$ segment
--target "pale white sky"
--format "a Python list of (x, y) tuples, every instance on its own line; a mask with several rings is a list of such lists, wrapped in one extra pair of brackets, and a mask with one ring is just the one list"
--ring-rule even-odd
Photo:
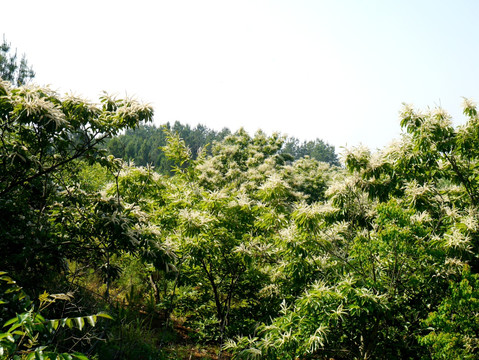
[(123, 96), (132, 95), (155, 106), (155, 124), (178, 121), (194, 126), (199, 123), (218, 130), (226, 126), (234, 131), (242, 126), (252, 134), (260, 128), (269, 133), (277, 131), (306, 140), (320, 138), (337, 147), (364, 144), (373, 149), (384, 146), (400, 133), (398, 114), (403, 101), (421, 108), (441, 105), (453, 115), (457, 125), (463, 122), (461, 111), (462, 95), (479, 101), (479, 62), (478, 58), (479, 22), (479, 1), (471, 0), (322, 0), (221, 1), (199, 0), (140, 0), (132, 1), (90, 0), (78, 1), (56, 0), (15, 0), (2, 3), (0, 30), (18, 51), (25, 54), (37, 73), (36, 82), (49, 85), (61, 93), (72, 92), (96, 102), (103, 90)]

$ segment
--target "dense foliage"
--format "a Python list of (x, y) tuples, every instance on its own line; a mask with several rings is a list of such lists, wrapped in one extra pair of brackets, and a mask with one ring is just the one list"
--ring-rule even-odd
[[(75, 358), (95, 357), (103, 359), (188, 358), (193, 355), (180, 352), (181, 342), (216, 348), (219, 358), (256, 359), (475, 359), (479, 353), (478, 249), (479, 119), (475, 104), (465, 100), (464, 113), (469, 121), (455, 129), (448, 114), (439, 109), (423, 113), (405, 105), (401, 113), (402, 138), (376, 154), (360, 146), (344, 153), (344, 167), (337, 167), (333, 150), (320, 141), (302, 144), (278, 134), (269, 136), (260, 131), (252, 136), (245, 131), (215, 133), (201, 126), (192, 130), (179, 124), (159, 129), (139, 124), (152, 120), (152, 108), (131, 99), (117, 99), (104, 95), (98, 105), (35, 86), (19, 87), (0, 82), (0, 249), (0, 323), (0, 358)], [(107, 154), (105, 141), (109, 138), (109, 152), (122, 151), (122, 141), (133, 149), (130, 155), (138, 165), (138, 143), (144, 154), (145, 166), (138, 166)], [(164, 159), (157, 168), (149, 166), (152, 149)], [(316, 160), (314, 150), (332, 155), (326, 162)], [(106, 310), (113, 319), (96, 323)]]
[(464, 113), (469, 117), (468, 123), (457, 129), (452, 128), (449, 116), (440, 109), (422, 114), (405, 105), (400, 123), (406, 131), (402, 139), (375, 155), (363, 148), (354, 149), (344, 156), (348, 173), (341, 175), (327, 191), (328, 200), (321, 206), (298, 209), (293, 225), (296, 232), (305, 234), (314, 245), (308, 248), (308, 255), (321, 260), (317, 276), (310, 278), (310, 286), (290, 303), (285, 303), (279, 317), (260, 326), (255, 336), (239, 338), (229, 344), (238, 358), (286, 359), (305, 358), (374, 358), (393, 359), (416, 358), (451, 359), (476, 358), (479, 351), (476, 280), (478, 267), (477, 212), (478, 117), (475, 105), (466, 100)]
[[(173, 125), (167, 123), (158, 128), (152, 125), (141, 125), (137, 128), (128, 130), (123, 134), (115, 137), (108, 141), (107, 147), (111, 154), (126, 161), (132, 161), (139, 166), (153, 165), (158, 172), (165, 174), (170, 173), (172, 163), (161, 149), (167, 142), (167, 137), (165, 130), (178, 134), (191, 151), (192, 159), (196, 159), (199, 153), (203, 148), (209, 155), (214, 142), (220, 142), (227, 136), (232, 134), (228, 127), (218, 132), (201, 125), (192, 128), (188, 125), (184, 125), (177, 121)], [(319, 139), (301, 142), (293, 137), (288, 137), (284, 142), (280, 151), (286, 160), (297, 160), (306, 156), (333, 165), (339, 166), (339, 161), (334, 147)]]
[[(132, 206), (121, 203), (117, 197), (108, 197), (97, 190), (88, 191), (81, 181), (83, 169), (94, 163), (101, 164), (113, 173), (119, 164), (98, 147), (105, 138), (115, 135), (121, 130), (151, 119), (152, 109), (131, 99), (119, 100), (104, 96), (100, 107), (71, 96), (61, 98), (51, 90), (37, 87), (13, 87), (7, 82), (0, 81), (0, 214), (0, 246), (2, 253), (0, 260), (0, 268), (6, 271), (36, 297), (46, 289), (64, 290), (69, 287), (67, 279), (72, 265), (88, 267), (99, 272), (106, 285), (105, 293), (107, 298), (110, 282), (117, 277), (119, 269), (112, 265), (112, 259), (120, 254), (131, 253), (140, 254), (153, 263), (167, 256), (162, 247), (152, 239), (151, 230), (143, 215)], [(43, 324), (37, 323), (39, 314), (31, 319), (33, 328), (21, 334), (17, 328), (13, 334), (3, 334), (7, 340), (22, 342), (27, 334), (33, 342), (27, 348), (13, 347), (13, 353), (5, 353), (16, 356), (34, 354), (38, 336), (31, 333)], [(32, 310), (16, 301), (2, 302), (2, 321), (18, 313), (24, 314), (19, 318), (20, 323), (29, 318)], [(81, 319), (84, 313), (79, 302), (69, 311), (52, 306), (49, 310), (54, 317), (59, 311), (66, 320), (71, 316)], [(40, 296), (40, 304), (49, 298)], [(5, 295), (11, 291), (6, 288)]]
[(35, 74), (32, 68), (28, 66), (28, 62), (24, 54), (19, 60), (16, 50), (13, 54), (11, 44), (6, 41), (4, 36), (3, 41), (0, 45), (0, 76), (3, 80), (8, 81), (18, 86), (22, 85), (26, 83), (35, 76)]

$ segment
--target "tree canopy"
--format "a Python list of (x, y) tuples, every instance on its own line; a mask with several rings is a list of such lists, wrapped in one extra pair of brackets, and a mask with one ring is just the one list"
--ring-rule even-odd
[[(129, 130), (124, 134), (111, 138), (107, 145), (109, 151), (116, 157), (128, 161), (132, 161), (139, 166), (153, 165), (157, 171), (165, 174), (170, 171), (172, 164), (161, 149), (166, 145), (167, 139), (164, 129), (177, 133), (191, 151), (193, 160), (203, 148), (210, 154), (215, 142), (220, 142), (232, 133), (227, 127), (218, 132), (201, 125), (192, 128), (188, 125), (184, 125), (177, 121), (173, 125), (167, 123), (159, 127), (148, 125), (142, 125), (137, 128)], [(312, 158), (332, 165), (339, 166), (339, 160), (334, 147), (319, 139), (301, 142), (293, 137), (284, 137), (280, 150), (285, 160), (292, 161), (308, 156)]]
[(30, 79), (34, 78), (35, 74), (32, 68), (28, 66), (28, 62), (24, 54), (19, 60), (18, 57), (16, 49), (13, 54), (11, 44), (7, 42), (4, 35), (3, 41), (0, 45), (0, 78), (6, 81), (8, 81), (18, 86), (25, 84)]

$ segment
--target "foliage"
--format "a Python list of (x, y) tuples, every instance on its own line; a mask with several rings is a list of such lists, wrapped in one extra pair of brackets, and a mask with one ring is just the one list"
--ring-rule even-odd
[(14, 54), (11, 53), (11, 44), (7, 42), (4, 35), (2, 44), (0, 44), (0, 79), (11, 82), (17, 86), (25, 85), (30, 79), (34, 78), (35, 74), (31, 67), (29, 67), (25, 55), (21, 57), (20, 61), (18, 61), (16, 49)]
[[(477, 358), (478, 253), (479, 121), (475, 104), (466, 100), (463, 109), (468, 123), (455, 129), (449, 116), (441, 108), (423, 113), (405, 105), (401, 113), (402, 139), (375, 153), (361, 146), (344, 152), (344, 168), (339, 167), (333, 148), (319, 140), (301, 143), (276, 133), (269, 136), (260, 131), (252, 136), (242, 129), (232, 135), (227, 129), (219, 134), (204, 127), (190, 128), (179, 123), (159, 129), (143, 125), (133, 132), (141, 121), (151, 121), (152, 109), (131, 99), (119, 100), (104, 96), (98, 106), (70, 96), (61, 97), (47, 88), (14, 87), (3, 81), (0, 87), (0, 226), (2, 255), (0, 265), (21, 280), (27, 290), (41, 300), (36, 307), (3, 272), (3, 282), (12, 287), (2, 295), (2, 301), (9, 301), (0, 317), (7, 330), (0, 335), (3, 353), (42, 352), (44, 357), (65, 357), (58, 332), (70, 327), (81, 330), (91, 319), (83, 307), (94, 308), (88, 301), (110, 305), (118, 319), (102, 330), (106, 343), (90, 347), (89, 352), (103, 358), (162, 357), (161, 347), (180, 338), (219, 347), (218, 359), (228, 350), (238, 359), (406, 359)], [(41, 292), (50, 287), (82, 289), (77, 312), (72, 317), (49, 306), (62, 297)], [(107, 138), (109, 150), (128, 164), (101, 149)], [(134, 166), (132, 159), (144, 161), (145, 166)], [(68, 352), (80, 350), (74, 343)]]
[[(123, 202), (117, 195), (107, 196), (101, 191), (104, 184), (93, 184), (88, 179), (102, 173), (103, 179), (115, 179), (121, 169), (121, 162), (107, 156), (101, 145), (105, 139), (125, 129), (135, 127), (141, 121), (151, 121), (152, 109), (132, 99), (120, 100), (104, 95), (99, 106), (71, 96), (61, 97), (51, 90), (33, 86), (15, 88), (3, 81), (0, 85), (0, 165), (2, 169), (0, 177), (0, 226), (2, 255), (0, 259), (0, 266), (22, 282), (29, 293), (39, 294), (46, 288), (75, 288), (67, 282), (77, 276), (68, 277), (72, 263), (97, 271), (103, 276), (106, 286), (105, 294), (107, 299), (112, 281), (122, 272), (118, 262), (126, 251), (155, 263), (166, 257), (154, 229), (146, 223), (147, 217), (134, 206)], [(43, 331), (36, 318), (37, 314), (30, 306), (15, 312), (27, 314), (21, 326), (33, 326), (32, 331)], [(80, 327), (91, 318), (84, 318), (85, 310), (81, 304), (87, 299), (81, 298), (76, 301), (77, 313), (74, 320), (65, 320), (64, 325), (68, 327), (78, 323)], [(47, 343), (41, 335), (38, 340), (39, 349)], [(49, 307), (46, 312), (54, 314), (58, 311)], [(14, 304), (9, 304), (8, 313), (15, 309)], [(61, 338), (55, 337), (52, 344), (58, 343)], [(76, 341), (71, 346), (80, 346), (81, 341)]]
[(69, 294), (49, 294), (45, 292), (39, 296), (39, 305), (35, 306), (24, 291), (5, 272), (0, 272), (0, 279), (3, 290), (0, 300), (0, 305), (7, 306), (14, 301), (16, 306), (20, 306), (23, 312), (17, 313), (15, 317), (7, 321), (3, 324), (3, 328), (7, 328), (6, 332), (0, 332), (0, 359), (38, 359), (53, 360), (70, 359), (87, 360), (86, 356), (78, 352), (70, 353), (60, 353), (56, 349), (50, 350), (46, 344), (48, 338), (50, 343), (61, 328), (76, 328), (81, 331), (88, 325), (93, 327), (96, 325), (98, 318), (103, 318), (112, 319), (107, 313), (99, 313), (95, 315), (83, 316), (72, 318), (67, 317), (59, 319), (46, 319), (42, 315), (46, 308), (58, 300), (69, 301), (73, 295)]
[(163, 129), (170, 130), (172, 134), (176, 134), (187, 143), (191, 153), (191, 157), (195, 160), (202, 148), (205, 148), (215, 140), (220, 141), (231, 132), (226, 128), (218, 132), (207, 128), (201, 125), (192, 128), (188, 125), (183, 125), (177, 121), (173, 125), (167, 123), (157, 128), (152, 125), (142, 125), (134, 130), (128, 130), (124, 134), (116, 136), (110, 139), (107, 144), (108, 149), (115, 157), (124, 159), (126, 161), (133, 161), (136, 165), (143, 166), (151, 165), (158, 171), (164, 174), (170, 173), (172, 163), (161, 149), (166, 146), (168, 140), (166, 134)]
[(119, 194), (123, 198), (137, 197), (138, 191), (142, 194), (136, 202), (151, 214), (150, 220), (157, 225), (177, 256), (172, 282), (165, 300), (181, 314), (188, 314), (187, 323), (197, 329), (197, 339), (222, 342), (225, 335), (252, 331), (258, 319), (265, 319), (274, 314), (279, 302), (267, 289), (271, 284), (271, 263), (274, 254), (270, 240), (285, 223), (294, 208), (290, 201), (323, 198), (326, 184), (328, 166), (311, 159), (303, 159), (297, 164), (287, 165), (279, 152), (284, 140), (278, 134), (269, 137), (260, 131), (251, 138), (243, 129), (235, 134), (227, 136), (223, 142), (214, 143), (210, 155), (202, 154), (196, 159), (192, 159), (184, 141), (177, 135), (167, 132), (166, 135), (170, 140), (164, 151), (175, 165), (175, 175), (171, 177), (156, 176), (147, 168), (131, 168), (119, 177)]
[(289, 137), (286, 141), (283, 147), (282, 152), (286, 154), (289, 154), (296, 160), (303, 158), (307, 156), (318, 161), (324, 162), (334, 166), (339, 166), (340, 164), (338, 157), (333, 146), (329, 144), (318, 138), (314, 140), (310, 141), (305, 141), (301, 142), (297, 139), (293, 137)]
[[(293, 277), (293, 283), (298, 283), (298, 271), (306, 288), (289, 307), (286, 303), (280, 316), (269, 325), (263, 324), (255, 337), (242, 337), (228, 343), (237, 358), (386, 358), (473, 358), (476, 348), (475, 334), (478, 328), (475, 313), (474, 274), (461, 281), (461, 273), (469, 266), (473, 274), (477, 271), (477, 178), (475, 174), (479, 157), (473, 149), (478, 147), (477, 114), (473, 103), (465, 101), (465, 112), (470, 121), (464, 126), (454, 130), (447, 114), (440, 109), (422, 114), (405, 105), (401, 123), (406, 132), (401, 141), (373, 155), (365, 148), (354, 149), (344, 155), (348, 174), (339, 174), (327, 191), (327, 203), (298, 206), (292, 217), (294, 224), (289, 232), (284, 254), (288, 265), (277, 270), (286, 270), (284, 278)], [(317, 272), (305, 272), (313, 261)], [(463, 306), (464, 316), (457, 316), (455, 310)], [(427, 331), (425, 325), (434, 328)]]
[[(191, 152), (191, 157), (194, 161), (202, 151), (210, 155), (216, 143), (220, 143), (232, 132), (226, 128), (220, 131), (216, 131), (201, 125), (192, 128), (188, 125), (184, 125), (177, 121), (173, 125), (167, 123), (159, 127), (143, 125), (134, 130), (129, 130), (124, 134), (116, 136), (109, 140), (107, 146), (111, 154), (126, 161), (131, 161), (140, 166), (152, 165), (159, 172), (165, 174), (169, 173), (172, 163), (161, 149), (167, 145), (168, 140), (163, 128), (182, 139)], [(284, 161), (292, 161), (307, 157), (339, 167), (339, 161), (333, 146), (319, 140), (301, 142), (291, 136), (285, 140), (279, 153)]]
[(424, 321), (430, 332), (419, 339), (420, 343), (430, 348), (432, 359), (472, 359), (477, 358), (479, 351), (479, 336), (477, 331), (479, 327), (479, 276), (476, 274), (471, 274), (467, 266), (459, 283), (451, 281), (450, 286), (450, 294), (441, 302), (436, 311), (432, 312)]
[(61, 268), (69, 249), (75, 246), (70, 239), (66, 239), (60, 224), (54, 224), (55, 213), (63, 206), (62, 201), (69, 198), (73, 193), (80, 194), (76, 189), (75, 176), (84, 165), (80, 160), (99, 163), (111, 168), (113, 164), (99, 147), (104, 139), (118, 133), (121, 129), (134, 127), (140, 120), (150, 120), (153, 112), (150, 108), (130, 99), (118, 100), (104, 95), (100, 107), (70, 96), (63, 99), (51, 90), (37, 87), (25, 87), (13, 88), (3, 81), (0, 85), (0, 117), (1, 123), (0, 142), (0, 209), (3, 215), (0, 221), (1, 241), (3, 255), (0, 261), (3, 268), (9, 271), (15, 271), (17, 277), (28, 285), (39, 280), (30, 276), (36, 274), (57, 273)]

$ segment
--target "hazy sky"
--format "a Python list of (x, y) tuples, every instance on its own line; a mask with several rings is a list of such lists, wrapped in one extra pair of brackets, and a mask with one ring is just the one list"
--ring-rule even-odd
[(106, 0), (60, 1), (16, 0), (1, 3), (0, 30), (18, 51), (25, 54), (37, 73), (36, 82), (49, 85), (61, 93), (72, 92), (96, 102), (103, 90), (120, 96), (131, 95), (155, 106), (155, 124), (178, 120), (193, 126), (199, 123), (218, 130), (225, 127), (235, 130), (242, 126), (252, 134), (260, 128), (269, 133), (277, 131), (306, 140), (320, 138), (337, 147), (364, 144), (373, 149), (384, 146), (400, 133), (398, 115), (402, 102), (411, 103), (422, 109), (441, 105), (453, 115), (456, 124), (462, 123), (461, 105), (463, 96), (479, 101), (479, 20), (479, 1), (473, 0), (400, 0), (260, 1), (158, 0), (114, 1)]

